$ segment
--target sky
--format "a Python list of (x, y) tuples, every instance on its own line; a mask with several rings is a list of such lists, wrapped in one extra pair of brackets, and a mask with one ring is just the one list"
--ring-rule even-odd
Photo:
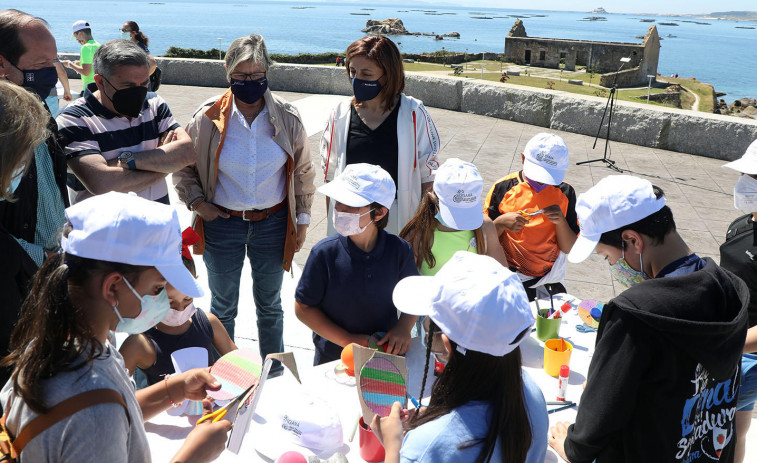
[(520, 9), (522, 8), (548, 10), (591, 11), (596, 8), (602, 7), (609, 12), (628, 13), (686, 14), (695, 14), (710, 13), (714, 11), (757, 11), (757, 3), (753, 0), (719, 0), (715, 2), (711, 0), (635, 0), (631, 2), (624, 0), (531, 0), (526, 3), (520, 1), (504, 0), (461, 0), (454, 2), (447, 0), (423, 0), (423, 3), (436, 4), (453, 4), (463, 6), (475, 6)]

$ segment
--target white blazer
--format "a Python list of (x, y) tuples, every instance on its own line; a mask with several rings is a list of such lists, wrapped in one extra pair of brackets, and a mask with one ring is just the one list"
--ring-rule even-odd
[[(397, 196), (390, 210), (389, 219), (386, 231), (397, 235), (414, 215), (420, 203), (422, 183), (433, 182), (435, 171), (439, 165), (437, 155), (440, 149), (440, 139), (436, 128), (430, 116), (420, 100), (400, 94), (400, 106), (397, 121), (398, 153), (398, 173)], [(330, 181), (343, 170), (346, 164), (346, 151), (350, 124), (351, 106), (351, 98), (336, 105), (329, 118), (321, 140), (320, 150), (325, 181)], [(328, 212), (328, 235), (335, 233), (332, 220), (334, 203), (332, 200)]]

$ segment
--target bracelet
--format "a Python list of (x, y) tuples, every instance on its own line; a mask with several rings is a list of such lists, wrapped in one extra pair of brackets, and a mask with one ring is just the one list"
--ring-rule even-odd
[(184, 402), (178, 404), (173, 401), (170, 396), (170, 393), (168, 385), (168, 379), (171, 375), (166, 375), (164, 381), (167, 397), (170, 403), (171, 407), (172, 408), (176, 408), (180, 406)]
[(204, 198), (200, 197), (194, 200), (187, 206), (190, 211), (195, 212), (198, 206), (203, 202), (204, 202)]

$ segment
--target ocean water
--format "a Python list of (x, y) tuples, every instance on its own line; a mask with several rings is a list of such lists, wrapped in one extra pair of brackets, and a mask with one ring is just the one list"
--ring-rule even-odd
[[(287, 53), (344, 51), (349, 44), (364, 35), (361, 31), (367, 19), (401, 18), (408, 31), (442, 33), (459, 32), (462, 38), (437, 41), (431, 37), (395, 36), (402, 51), (416, 53), (444, 49), (461, 52), (503, 52), (505, 37), (515, 20), (514, 16), (522, 17), (529, 36), (617, 42), (641, 42), (635, 36), (644, 35), (650, 25), (656, 24), (663, 39), (658, 71), (664, 75), (677, 74), (713, 84), (717, 90), (728, 93), (727, 101), (743, 97), (757, 97), (757, 29), (739, 29), (735, 27), (757, 27), (757, 22), (742, 22), (693, 18), (672, 18), (615, 14), (602, 15), (607, 21), (581, 21), (586, 17), (599, 15), (586, 13), (468, 7), (443, 7), (374, 3), (351, 4), (230, 0), (165, 0), (157, 2), (92, 0), (63, 1), (59, 0), (5, 0), (0, 8), (17, 8), (48, 20), (57, 40), (59, 52), (79, 51), (79, 45), (71, 38), (70, 27), (75, 20), (84, 19), (91, 22), (95, 39), (102, 42), (120, 37), (120, 27), (126, 20), (135, 20), (150, 39), (150, 50), (158, 56), (171, 46), (206, 49), (221, 47), (225, 50), (234, 38), (254, 32), (264, 35), (270, 53)], [(640, 22), (641, 18), (656, 19), (655, 23)], [(659, 25), (660, 22), (676, 22), (678, 26)], [(681, 21), (697, 21), (709, 23), (704, 25)], [(493, 19), (473, 19), (474, 15)]]

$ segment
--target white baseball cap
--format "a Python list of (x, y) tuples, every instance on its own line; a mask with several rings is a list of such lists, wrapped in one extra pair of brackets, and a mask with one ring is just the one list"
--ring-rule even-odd
[(347, 165), (342, 173), (331, 181), (319, 187), (318, 191), (331, 198), (345, 205), (352, 207), (361, 207), (376, 202), (389, 209), (394, 201), (396, 190), (395, 184), (389, 173), (377, 165), (361, 163)]
[(72, 228), (67, 237), (62, 238), (61, 247), (65, 253), (79, 257), (138, 266), (154, 266), (168, 282), (183, 293), (191, 297), (202, 297), (203, 291), (196, 280), (182, 262), (181, 253), (182, 237), (177, 212), (172, 207), (142, 198), (133, 193), (111, 192), (86, 199), (66, 209), (66, 217)]
[(471, 350), (497, 356), (503, 356), (514, 350), (527, 337), (528, 329), (535, 322), (524, 287), (516, 274), (504, 267), (491, 257), (459, 250), (434, 276), (413, 276), (405, 278), (396, 285), (393, 294), (393, 302), (400, 311), (413, 315), (428, 315), (443, 333), (465, 350)]
[(447, 226), (460, 230), (474, 230), (482, 226), (483, 220), (483, 211), (480, 199), (483, 189), (483, 180), (474, 164), (466, 162), (456, 158), (450, 158), (438, 168), (433, 185), (433, 189), (439, 200), (439, 212), (443, 221)]
[(580, 229), (580, 233), (568, 256), (568, 260), (573, 263), (580, 263), (590, 256), (594, 250), (602, 234), (634, 223), (651, 215), (664, 207), (666, 202), (664, 196), (658, 199), (654, 192), (652, 183), (647, 180), (627, 175), (613, 175), (604, 178), (586, 192), (579, 196), (575, 207)]
[(72, 34), (74, 34), (79, 31), (85, 29), (87, 29), (91, 27), (87, 21), (83, 20), (78, 20), (72, 24)]
[(296, 451), (306, 456), (313, 455), (322, 458), (328, 458), (338, 452), (348, 453), (349, 449), (344, 443), (343, 430), (339, 416), (334, 409), (320, 399), (307, 393), (292, 396), (283, 402), (278, 409), (278, 414), (263, 427), (259, 427), (260, 435), (255, 446), (256, 450), (273, 461), (287, 451)]
[(558, 185), (563, 181), (565, 173), (569, 164), (569, 158), (568, 149), (563, 139), (555, 134), (543, 133), (539, 133), (529, 140), (523, 152), (524, 158), (523, 172), (528, 179), (541, 183), (552, 185)]
[(722, 167), (729, 168), (745, 174), (753, 175), (757, 174), (757, 139), (751, 143), (741, 158), (723, 165)]

